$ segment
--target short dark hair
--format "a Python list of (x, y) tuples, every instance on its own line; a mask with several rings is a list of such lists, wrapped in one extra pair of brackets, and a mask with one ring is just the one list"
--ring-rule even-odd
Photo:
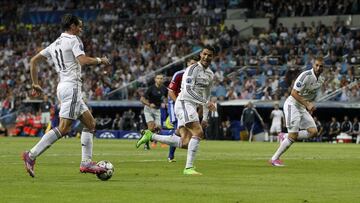
[(69, 30), (72, 24), (75, 24), (76, 26), (80, 24), (80, 18), (74, 15), (70, 14), (65, 14), (62, 18), (62, 26), (64, 30)]
[(323, 62), (324, 60), (325, 59), (321, 56), (318, 56), (314, 59), (317, 61)]
[(203, 51), (205, 49), (207, 49), (213, 52), (214, 55), (216, 53), (216, 51), (215, 47), (214, 47), (210, 45), (207, 45), (203, 47)]
[(186, 60), (186, 64), (187, 63), (192, 60), (197, 61), (201, 60), (200, 59), (200, 56), (196, 54), (197, 55), (194, 55), (190, 57), (189, 56)]

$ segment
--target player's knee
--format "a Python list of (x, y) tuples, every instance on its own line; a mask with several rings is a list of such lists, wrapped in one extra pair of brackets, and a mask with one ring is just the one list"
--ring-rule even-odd
[(204, 139), (205, 135), (203, 130), (201, 129), (202, 128), (198, 129), (195, 131), (193, 136), (196, 137), (201, 138), (199, 139)]
[(190, 141), (191, 137), (187, 136), (189, 137), (182, 137), (181, 148), (186, 149), (188, 148), (188, 145)]
[(181, 145), (182, 150), (183, 149), (187, 149), (188, 147), (189, 141), (185, 142), (184, 141)]
[(319, 134), (318, 133), (317, 129), (310, 129), (308, 130), (309, 136), (310, 137), (315, 137)]
[(148, 122), (147, 124), (148, 130), (152, 131), (153, 132), (154, 132), (156, 127), (155, 123), (151, 122)]
[(63, 136), (69, 133), (71, 129), (70, 127), (66, 126), (60, 126), (56, 129), (58, 129), (61, 135), (62, 136)]

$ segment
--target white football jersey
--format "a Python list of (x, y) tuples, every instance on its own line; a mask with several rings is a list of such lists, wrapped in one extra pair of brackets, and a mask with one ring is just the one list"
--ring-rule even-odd
[[(323, 84), (325, 80), (322, 76), (319, 76), (319, 78), (316, 77), (314, 72), (313, 69), (302, 72), (299, 76), (298, 76), (294, 84), (293, 89), (297, 90), (298, 91), (300, 96), (301, 96), (306, 100), (311, 102), (315, 101), (318, 91)], [(296, 99), (291, 96), (290, 95), (289, 99), (296, 102)], [(300, 103), (297, 102), (299, 105)]]
[(205, 68), (200, 64), (202, 63), (198, 62), (188, 67), (187, 67), (183, 75), (181, 86), (181, 91), (179, 95), (179, 99), (192, 102), (203, 105), (209, 100), (210, 94), (210, 90), (212, 86), (212, 82), (214, 77), (214, 73), (212, 72), (210, 68)]
[(282, 120), (282, 119), (284, 116), (282, 110), (279, 109), (277, 110), (274, 109), (271, 113), (272, 117), (272, 125), (279, 124), (281, 124)]
[(56, 70), (59, 74), (60, 79), (60, 83), (63, 82), (69, 82), (74, 83), (81, 86), (81, 64), (77, 61), (76, 57), (81, 55), (85, 55), (82, 41), (75, 35), (71, 35), (66, 33), (62, 33), (60, 37), (56, 39), (53, 43), (40, 52), (40, 54), (52, 60), (54, 64)]
[(210, 68), (204, 68), (200, 62), (198, 62), (186, 68), (185, 72), (184, 72), (181, 84), (181, 91), (177, 99), (183, 101), (187, 101), (195, 104), (199, 104), (203, 106), (203, 120), (208, 120), (208, 114), (209, 110), (205, 104), (209, 100), (210, 96), (210, 92), (213, 82), (214, 74)]

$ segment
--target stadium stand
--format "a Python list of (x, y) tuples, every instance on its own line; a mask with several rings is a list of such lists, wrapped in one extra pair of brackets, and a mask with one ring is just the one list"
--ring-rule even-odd
[[(219, 51), (218, 56), (213, 63), (212, 67), (216, 77), (212, 95), (218, 97), (219, 101), (245, 99), (284, 100), (288, 94), (293, 80), (301, 70), (310, 68), (315, 56), (320, 55), (325, 56), (326, 70), (324, 74), (327, 79), (319, 97), (334, 101), (351, 102), (360, 100), (360, 89), (358, 84), (360, 57), (360, 30), (350, 26), (343, 20), (334, 21), (332, 25), (314, 21), (309, 24), (299, 22), (290, 27), (276, 21), (279, 17), (318, 16), (353, 14), (360, 14), (358, 1), (335, 1), (331, 0), (313, 1), (269, 1), (216, 1), (212, 0), (196, 1), (158, 1), (154, 0), (136, 1), (22, 1), (21, 5), (15, 1), (1, 1), (0, 33), (0, 118), (25, 107), (24, 101), (32, 100), (29, 67), (29, 58), (59, 36), (61, 29), (56, 23), (56, 19), (65, 12), (72, 11), (81, 14), (85, 22), (85, 27), (82, 39), (88, 55), (97, 55), (110, 54), (112, 65), (105, 67), (83, 68), (84, 84), (83, 89), (89, 101), (118, 100), (138, 100), (156, 71), (170, 63), (177, 62), (163, 72), (169, 77), (183, 66), (180, 58), (198, 50), (204, 45), (215, 45)], [(226, 24), (227, 12), (231, 9), (246, 9), (246, 17), (257, 18), (265, 17), (270, 19), (270, 28), (257, 28), (250, 37), (242, 35), (243, 30)], [(42, 64), (41, 78), (47, 78), (41, 84), (49, 98), (55, 101), (57, 75), (52, 69), (50, 64)], [(108, 92), (124, 87), (109, 97)]]

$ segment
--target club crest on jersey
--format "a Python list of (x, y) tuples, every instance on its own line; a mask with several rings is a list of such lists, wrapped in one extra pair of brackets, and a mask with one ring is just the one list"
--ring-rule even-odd
[(301, 82), (297, 82), (296, 85), (296, 86), (300, 88), (302, 85), (302, 83)]
[(192, 83), (192, 79), (191, 78), (187, 78), (186, 82), (188, 83)]

